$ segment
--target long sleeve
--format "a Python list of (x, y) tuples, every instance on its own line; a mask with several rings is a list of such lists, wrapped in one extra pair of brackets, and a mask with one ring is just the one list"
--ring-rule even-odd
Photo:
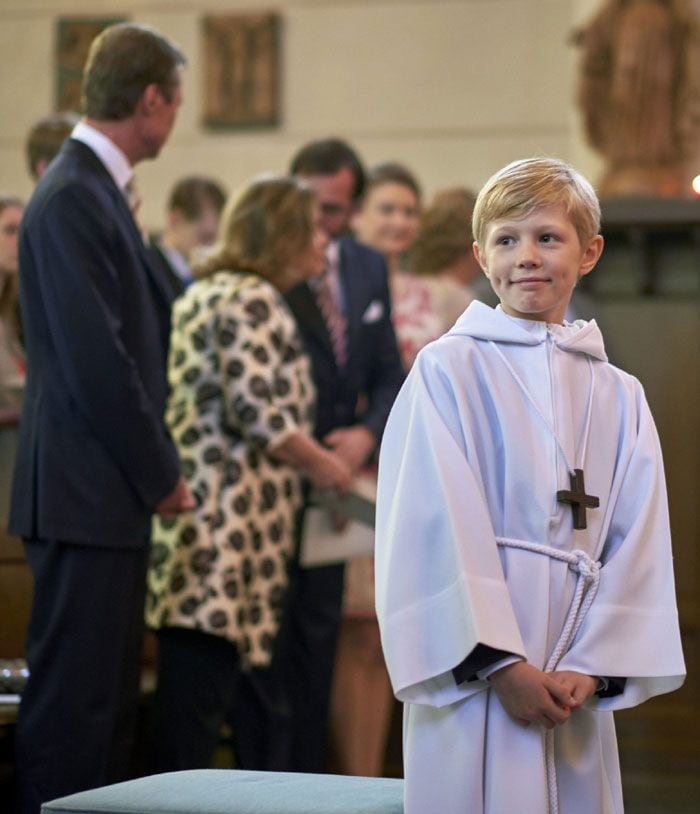
[[(290, 435), (300, 430), (309, 431), (309, 420), (285, 397), (291, 388), (288, 377), (295, 375), (301, 353), (300, 339), (292, 335), (292, 321), (286, 307), (271, 289), (256, 286), (241, 289), (227, 306), (219, 307), (212, 330), (223, 390), (223, 400), (228, 424), (243, 435), (250, 443), (265, 448), (273, 448), (284, 442)], [(306, 398), (309, 382), (300, 379), (301, 394)], [(240, 387), (243, 370), (248, 383), (247, 387)]]
[(442, 706), (485, 688), (481, 683), (457, 685), (452, 671), (480, 645), (523, 657), (525, 652), (505, 581), (486, 504), (468, 458), (449, 385), (426, 356), (420, 355), (399, 395), (386, 427), (380, 457), (376, 536), (376, 602), (384, 650), (395, 694), (401, 701)]

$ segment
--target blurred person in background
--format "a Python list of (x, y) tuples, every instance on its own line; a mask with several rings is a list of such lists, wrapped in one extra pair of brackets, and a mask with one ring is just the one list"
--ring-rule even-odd
[(84, 116), (40, 179), (24, 213), (20, 234), (21, 308), (27, 372), (13, 482), (9, 531), (23, 538), (25, 555), (35, 582), (26, 649), (29, 676), (22, 695), (16, 731), (17, 809), (22, 814), (38, 814), (43, 801), (126, 778), (130, 773), (139, 688), (145, 583), (152, 513), (176, 514), (194, 503), (163, 419), (166, 393), (165, 356), (168, 297), (150, 266), (127, 200), (134, 165), (157, 156), (171, 133), (182, 98), (181, 69), (186, 59), (177, 45), (150, 26), (126, 23), (106, 27), (91, 44), (83, 76)]
[(168, 198), (165, 228), (160, 236), (151, 240), (151, 255), (164, 272), (172, 289), (174, 297), (180, 295), (193, 279), (192, 265), (205, 250), (210, 249), (216, 241), (221, 214), (226, 200), (226, 193), (222, 186), (213, 179), (202, 176), (189, 176), (179, 180), (172, 189)]
[(23, 202), (18, 197), (0, 194), (0, 411), (16, 413), (19, 409), (25, 377), (25, 358), (22, 340), (19, 306), (18, 247), (19, 230), (24, 208)]
[(466, 188), (454, 187), (437, 192), (431, 203), (422, 214), (420, 226), (411, 254), (410, 268), (420, 277), (430, 290), (431, 309), (440, 320), (440, 333), (446, 332), (476, 296), (472, 287), (483, 276), (473, 252), (472, 216), (476, 195)]
[[(335, 756), (340, 770), (349, 774), (376, 776), (381, 774), (393, 700), (381, 647), (374, 606), (374, 573), (372, 557), (356, 557), (346, 564), (342, 620), (339, 633), (334, 682), (331, 699), (331, 723)], [(413, 173), (405, 166), (396, 162), (384, 162), (375, 165), (367, 172), (364, 192), (352, 220), (353, 229), (358, 240), (382, 254), (387, 265), (393, 324), (403, 365), (408, 369), (421, 345), (437, 336), (434, 316), (428, 311), (429, 292), (421, 279), (406, 271), (407, 259), (419, 229), (421, 204), (421, 188)]]
[(283, 296), (290, 288), (323, 272), (328, 241), (312, 189), (293, 178), (268, 176), (253, 182), (224, 212), (219, 243), (197, 272), (197, 279), (174, 304), (169, 371), (170, 394), (166, 418), (179, 449), (186, 477), (198, 504), (195, 509), (174, 519), (155, 519), (146, 620), (158, 633), (158, 683), (155, 698), (154, 770), (165, 771), (208, 767), (219, 738), (221, 725), (231, 717), (237, 767), (249, 769), (279, 768), (279, 754), (287, 751), (281, 733), (235, 720), (247, 712), (245, 703), (235, 704), (242, 670), (273, 706), (284, 706), (283, 686), (274, 680), (273, 660), (285, 603), (304, 475), (317, 488), (345, 491), (351, 483), (351, 471), (342, 458), (313, 439), (314, 384), (302, 337)]
[(396, 162), (385, 162), (374, 165), (368, 172), (365, 191), (359, 209), (351, 221), (358, 240), (380, 252), (387, 262), (392, 308), (392, 318), (404, 367), (410, 367), (420, 347), (439, 335), (435, 318), (430, 309), (429, 291), (421, 279), (407, 271), (409, 253), (417, 236), (421, 212), (421, 189), (416, 177), (407, 167)]
[(64, 142), (70, 135), (75, 126), (80, 120), (79, 114), (73, 111), (60, 111), (41, 118), (32, 127), (28, 133), (25, 148), (28, 170), (33, 180), (37, 182), (41, 177), (59, 151)]
[[(404, 377), (392, 324), (385, 260), (380, 254), (356, 241), (349, 233), (349, 224), (364, 189), (364, 168), (353, 147), (337, 137), (308, 142), (292, 157), (290, 172), (308, 183), (316, 192), (323, 227), (330, 238), (323, 275), (291, 288), (285, 297), (299, 326), (312, 362), (312, 374), (317, 393), (315, 436), (338, 455), (355, 475), (376, 451), (390, 410)], [(318, 773), (327, 767), (328, 712), (342, 602), (344, 563), (304, 568), (295, 555), (291, 565), (290, 584), (272, 682), (289, 702), (289, 718), (270, 701), (266, 685), (251, 674), (245, 676), (246, 691), (236, 703), (245, 708), (250, 729), (276, 732), (275, 743), (288, 742), (287, 752), (272, 764), (275, 769)]]

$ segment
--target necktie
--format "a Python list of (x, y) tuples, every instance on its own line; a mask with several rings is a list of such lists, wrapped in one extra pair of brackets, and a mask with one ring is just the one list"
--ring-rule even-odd
[(132, 214), (135, 218), (141, 203), (141, 196), (136, 184), (135, 178), (132, 176), (123, 188), (123, 193)]
[(327, 327), (337, 365), (340, 369), (345, 366), (347, 359), (347, 341), (346, 336), (347, 322), (337, 302), (332, 289), (328, 268), (315, 282), (314, 289), (316, 300)]
[(134, 176), (132, 176), (123, 188), (122, 192), (129, 208), (137, 228), (145, 245), (149, 245), (149, 241), (147, 233), (141, 224), (138, 215), (138, 211), (142, 202), (142, 199)]

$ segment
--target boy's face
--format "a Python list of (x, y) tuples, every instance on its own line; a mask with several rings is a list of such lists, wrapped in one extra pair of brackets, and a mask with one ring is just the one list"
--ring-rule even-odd
[(581, 245), (576, 229), (563, 206), (541, 206), (522, 219), (506, 218), (491, 222), (486, 229), (483, 246), (474, 243), (474, 253), (498, 297), (505, 312), (516, 317), (553, 323), (562, 323), (571, 295), (579, 277), (588, 273), (593, 269), (602, 251), (603, 239), (600, 235), (594, 236), (585, 247)]

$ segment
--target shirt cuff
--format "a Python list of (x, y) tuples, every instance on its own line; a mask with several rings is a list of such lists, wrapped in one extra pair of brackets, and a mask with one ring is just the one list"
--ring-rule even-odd
[(487, 680), (492, 674), (509, 665), (524, 660), (520, 657), (514, 655), (500, 660), (476, 672), (477, 678), (481, 680)]

